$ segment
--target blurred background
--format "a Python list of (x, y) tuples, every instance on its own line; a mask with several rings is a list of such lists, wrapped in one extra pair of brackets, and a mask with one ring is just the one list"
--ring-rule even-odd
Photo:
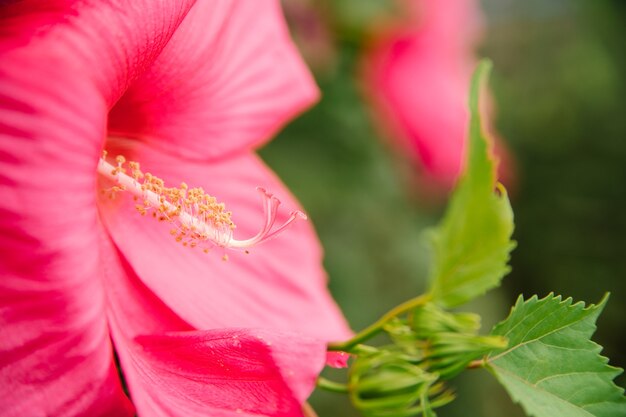
[[(393, 306), (422, 292), (426, 286), (428, 251), (423, 231), (438, 221), (460, 163), (463, 136), (457, 132), (467, 116), (457, 103), (464, 103), (468, 77), (477, 57), (490, 57), (494, 63), (491, 85), (491, 99), (487, 111), (501, 162), (500, 174), (510, 191), (515, 216), (517, 248), (512, 255), (512, 272), (501, 287), (465, 308), (484, 315), (483, 332), (506, 317), (518, 294), (543, 296), (552, 291), (587, 302), (597, 302), (607, 290), (612, 295), (594, 338), (615, 366), (626, 367), (626, 213), (626, 2), (619, 0), (486, 0), (482, 2), (466, 0), (284, 0), (285, 13), (296, 41), (315, 74), (324, 96), (319, 104), (293, 122), (260, 153), (300, 199), (315, 225), (325, 248), (331, 290), (355, 330), (363, 328)], [(523, 415), (485, 371), (475, 370), (453, 381), (459, 399), (438, 411), (440, 417), (467, 416), (492, 417)], [(358, 416), (343, 395), (317, 391), (310, 400), (321, 417)], [(623, 374), (616, 382), (626, 385)]]

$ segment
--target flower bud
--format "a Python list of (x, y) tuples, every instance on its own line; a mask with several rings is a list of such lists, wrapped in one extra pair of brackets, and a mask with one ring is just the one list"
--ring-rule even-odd
[(480, 316), (472, 313), (453, 313), (442, 309), (438, 306), (432, 303), (427, 303), (414, 311), (412, 319), (412, 328), (416, 335), (421, 338), (428, 339), (434, 334), (445, 332), (462, 333), (475, 333), (480, 327)]
[(508, 344), (507, 339), (500, 336), (483, 336), (465, 333), (439, 333), (432, 336), (428, 347), (425, 353), (427, 359), (424, 363), (430, 372), (435, 372), (439, 375), (441, 379), (446, 380), (455, 376), (467, 367), (469, 363), (481, 357), (495, 349), (505, 348)]
[[(425, 402), (432, 406), (439, 406), (452, 401), (453, 395), (448, 391), (443, 391), (441, 384), (434, 385), (437, 379), (437, 375), (427, 372), (419, 366), (411, 362), (409, 357), (398, 351), (382, 350), (373, 353), (359, 356), (355, 361), (350, 372), (349, 386), (351, 399), (354, 405), (358, 409), (367, 417), (397, 417), (418, 415), (424, 410)], [(431, 402), (428, 397), (440, 395)]]

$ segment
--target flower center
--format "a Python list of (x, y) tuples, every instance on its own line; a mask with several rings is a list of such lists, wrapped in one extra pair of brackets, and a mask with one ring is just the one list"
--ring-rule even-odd
[(142, 173), (139, 163), (131, 161), (127, 162), (124, 156), (118, 155), (115, 159), (115, 165), (107, 162), (105, 150), (98, 164), (98, 172), (116, 184), (108, 190), (112, 199), (120, 191), (130, 192), (136, 202), (135, 208), (142, 215), (150, 214), (159, 221), (166, 221), (174, 225), (170, 232), (178, 243), (192, 248), (201, 247), (206, 253), (214, 246), (225, 248), (243, 249), (251, 247), (273, 238), (298, 219), (307, 219), (306, 215), (298, 210), (291, 212), (289, 218), (280, 226), (273, 228), (280, 203), (278, 199), (264, 189), (257, 186), (263, 200), (264, 222), (258, 234), (246, 240), (233, 239), (233, 231), (236, 227), (231, 218), (231, 212), (226, 211), (224, 204), (217, 201), (215, 197), (209, 195), (201, 188), (189, 188), (187, 184), (181, 183), (179, 187), (166, 187), (163, 180), (149, 173)]

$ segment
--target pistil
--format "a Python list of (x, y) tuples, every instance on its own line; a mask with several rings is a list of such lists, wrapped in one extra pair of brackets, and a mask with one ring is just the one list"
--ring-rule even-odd
[(127, 162), (123, 156), (116, 156), (116, 165), (107, 162), (105, 151), (98, 163), (98, 173), (115, 183), (109, 190), (112, 196), (123, 191), (130, 193), (137, 203), (135, 207), (140, 214), (145, 215), (150, 212), (158, 221), (166, 221), (176, 226), (170, 231), (176, 241), (191, 248), (200, 247), (207, 253), (213, 246), (236, 249), (246, 249), (257, 245), (275, 237), (298, 219), (307, 219), (306, 215), (298, 210), (292, 211), (288, 219), (281, 225), (274, 228), (280, 200), (261, 187), (257, 187), (263, 201), (264, 221), (260, 230), (255, 236), (244, 240), (238, 240), (233, 237), (233, 232), (236, 227), (231, 218), (231, 212), (226, 211), (223, 203), (219, 203), (216, 198), (205, 193), (202, 188), (189, 188), (184, 182), (178, 187), (166, 187), (163, 180), (149, 173), (142, 173), (138, 162)]

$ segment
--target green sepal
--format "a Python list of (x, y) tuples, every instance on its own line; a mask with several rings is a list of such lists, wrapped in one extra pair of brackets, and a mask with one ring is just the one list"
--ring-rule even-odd
[(447, 311), (433, 303), (427, 303), (424, 305), (414, 310), (412, 314), (412, 328), (417, 337), (427, 339), (436, 334), (443, 333), (474, 333), (480, 328), (481, 318), (479, 315), (472, 313)]
[(439, 333), (431, 338), (427, 354), (427, 369), (438, 374), (442, 380), (447, 380), (454, 377), (466, 369), (471, 362), (478, 359), (491, 352), (507, 346), (507, 339), (501, 336), (484, 336), (471, 334), (455, 333)]
[(364, 352), (355, 359), (349, 371), (349, 388), (350, 398), (354, 406), (366, 417), (409, 417), (423, 415), (434, 415), (432, 409), (446, 404), (454, 400), (454, 395), (443, 384), (437, 382), (438, 375), (427, 371), (413, 358), (400, 350), (395, 350), (392, 345), (379, 350)]

